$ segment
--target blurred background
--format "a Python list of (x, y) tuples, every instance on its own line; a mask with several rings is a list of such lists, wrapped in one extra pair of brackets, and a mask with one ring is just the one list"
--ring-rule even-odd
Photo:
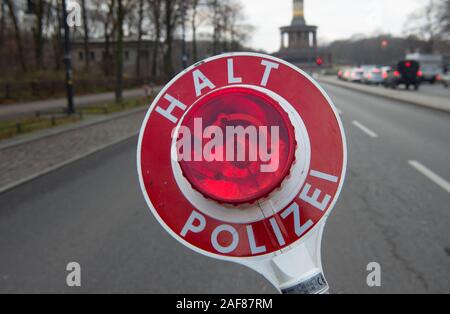
[[(166, 235), (149, 213), (140, 193), (135, 173), (135, 151), (137, 134), (147, 108), (162, 86), (183, 69), (207, 57), (227, 52), (249, 51), (271, 54), (294, 64), (313, 76), (330, 96), (343, 120), (349, 147), (349, 166), (346, 186), (326, 229), (323, 248), (324, 268), (334, 293), (366, 292), (450, 292), (450, 163), (450, 78), (448, 73), (450, 50), (450, 0), (319, 0), (0, 0), (0, 292), (73, 292), (65, 283), (67, 262), (80, 262), (84, 274), (81, 292), (181, 292), (264, 293), (276, 291), (259, 276), (239, 266), (213, 261), (188, 251)], [(367, 265), (372, 262), (380, 263), (383, 276), (381, 287), (369, 287), (366, 282)]]

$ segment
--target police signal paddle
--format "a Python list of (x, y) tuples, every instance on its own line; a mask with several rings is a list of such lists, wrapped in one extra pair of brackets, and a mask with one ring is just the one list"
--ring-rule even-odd
[(140, 132), (137, 154), (137, 161), (140, 183), (146, 202), (159, 223), (178, 241), (193, 250), (210, 257), (243, 264), (262, 274), (282, 293), (324, 293), (328, 291), (328, 285), (323, 273), (320, 248), (325, 222), (337, 200), (344, 182), (347, 158), (346, 141), (341, 120), (330, 99), (317, 83), (300, 69), (282, 60), (270, 56), (251, 53), (232, 53), (209, 58), (190, 67), (177, 76), (159, 93), (147, 113)]

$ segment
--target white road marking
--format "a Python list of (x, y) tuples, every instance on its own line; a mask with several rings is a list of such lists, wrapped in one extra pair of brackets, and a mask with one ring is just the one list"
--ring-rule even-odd
[(359, 122), (358, 121), (354, 121), (351, 123), (357, 127), (362, 130), (362, 131), (368, 135), (373, 138), (378, 138), (378, 135), (374, 132)]
[(408, 163), (414, 168), (424, 175), (429, 179), (449, 193), (450, 193), (450, 183), (432, 171), (427, 168), (423, 165), (417, 161), (409, 161)]

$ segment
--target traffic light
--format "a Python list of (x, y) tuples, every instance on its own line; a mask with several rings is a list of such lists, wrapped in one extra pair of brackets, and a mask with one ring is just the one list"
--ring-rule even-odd
[(322, 66), (323, 64), (323, 59), (321, 57), (317, 57), (316, 59), (316, 63), (318, 66)]

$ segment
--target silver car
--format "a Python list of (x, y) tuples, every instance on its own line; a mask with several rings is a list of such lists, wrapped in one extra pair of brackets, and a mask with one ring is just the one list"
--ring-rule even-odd
[(374, 68), (369, 68), (364, 71), (363, 75), (362, 82), (366, 84), (371, 84), (378, 85), (383, 83), (383, 77), (382, 73), (383, 73), (381, 69), (377, 67), (372, 67)]
[(448, 88), (450, 85), (450, 72), (448, 72), (445, 74), (438, 75), (437, 80), (437, 82), (442, 84), (444, 87)]

